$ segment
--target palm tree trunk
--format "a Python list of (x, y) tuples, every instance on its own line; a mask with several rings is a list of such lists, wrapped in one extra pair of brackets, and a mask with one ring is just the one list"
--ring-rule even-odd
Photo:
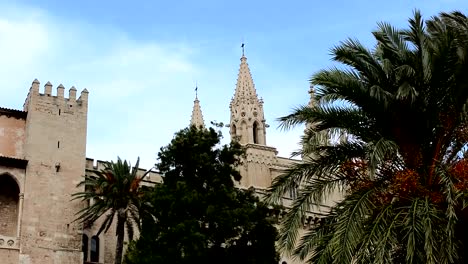
[(124, 217), (119, 214), (118, 216), (117, 223), (117, 228), (116, 232), (117, 238), (116, 250), (115, 257), (115, 264), (121, 264), (122, 260), (123, 251), (124, 233), (124, 231), (125, 217)]

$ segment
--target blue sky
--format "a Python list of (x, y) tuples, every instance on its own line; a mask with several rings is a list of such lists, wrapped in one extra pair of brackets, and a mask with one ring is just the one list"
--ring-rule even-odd
[(267, 132), (267, 144), (278, 148), (280, 155), (287, 156), (296, 149), (302, 127), (287, 132), (279, 130), (276, 118), (288, 114), (293, 107), (307, 103), (308, 78), (316, 71), (333, 65), (329, 55), (330, 48), (349, 37), (357, 38), (371, 48), (373, 44), (371, 32), (379, 21), (386, 21), (403, 28), (414, 7), (420, 9), (426, 18), (442, 11), (460, 10), (467, 13), (468, 1), (457, 0), (395, 1), (332, 1), (263, 1), (202, 1), (136, 1), (90, 1), (4, 1), (0, 0), (0, 106), (21, 109), (33, 78), (38, 78), (43, 86), (48, 80), (55, 86), (62, 83), (67, 89), (74, 85), (80, 91), (86, 87), (90, 93), (87, 157), (104, 160), (114, 159), (118, 156), (134, 161), (139, 155), (145, 168), (154, 165), (160, 147), (169, 143), (176, 131), (188, 125), (193, 104), (195, 82), (199, 87), (199, 97), (206, 123), (213, 120), (229, 123), (229, 103), (234, 92), (241, 52), (240, 45), (243, 40), (246, 45), (246, 54), (258, 93), (265, 101), (264, 109), (267, 121), (271, 126)]

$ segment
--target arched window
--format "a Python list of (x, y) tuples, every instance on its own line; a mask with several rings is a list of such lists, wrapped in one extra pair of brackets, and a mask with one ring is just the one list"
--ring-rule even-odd
[(253, 134), (253, 142), (256, 144), (260, 143), (258, 141), (258, 126), (257, 122), (254, 122), (253, 125), (253, 130), (252, 128), (253, 132), (252, 130)]
[(17, 235), (18, 214), (19, 196), (20, 191), (17, 183), (11, 175), (7, 174), (0, 174), (0, 214), (2, 222), (0, 224), (0, 234), (5, 236), (16, 237)]
[(88, 261), (88, 236), (85, 234), (83, 234), (82, 239), (82, 251), (84, 255), (84, 258), (83, 258), (85, 262)]
[(94, 235), (91, 239), (91, 244), (90, 257), (90, 261), (93, 262), (99, 262), (99, 237), (95, 236)]

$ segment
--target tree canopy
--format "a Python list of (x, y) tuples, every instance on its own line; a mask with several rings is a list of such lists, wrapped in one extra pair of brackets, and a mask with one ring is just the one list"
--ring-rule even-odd
[(243, 263), (278, 263), (278, 255), (275, 248), (276, 229), (268, 216), (269, 210), (256, 196), (253, 191), (236, 188), (234, 180), (240, 180), (240, 175), (236, 168), (239, 164), (243, 151), (240, 145), (234, 141), (230, 145), (219, 146), (221, 134), (213, 129), (197, 128), (193, 126), (177, 133), (169, 145), (160, 149), (156, 166), (163, 178), (163, 182), (148, 193), (148, 214), (143, 217), (142, 232), (138, 240), (130, 244), (126, 260), (127, 264), (154, 263)]
[[(332, 49), (333, 60), (343, 65), (316, 72), (309, 81), (317, 88), (313, 96), (315, 104), (297, 108), (291, 114), (281, 118), (282, 126), (287, 129), (300, 124), (307, 124), (307, 131), (302, 140), (304, 147), (299, 153), (304, 161), (294, 166), (275, 180), (269, 194), (269, 201), (278, 201), (288, 191), (299, 185), (299, 193), (280, 230), (280, 246), (311, 263), (460, 263), (466, 260), (465, 252), (468, 247), (465, 228), (467, 221), (468, 161), (465, 157), (468, 139), (467, 120), (468, 84), (468, 18), (460, 12), (444, 13), (424, 21), (420, 13), (415, 11), (408, 28), (398, 29), (387, 23), (379, 23), (373, 34), (377, 44), (369, 50), (356, 39), (348, 39)], [(344, 195), (321, 220), (319, 224), (310, 229), (297, 243), (301, 220), (314, 203), (321, 203), (329, 194), (339, 188)]]

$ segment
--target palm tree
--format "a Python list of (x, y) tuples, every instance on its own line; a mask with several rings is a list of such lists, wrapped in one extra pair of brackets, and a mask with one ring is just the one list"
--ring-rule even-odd
[(94, 176), (87, 177), (77, 185), (80, 187), (84, 187), (85, 191), (73, 194), (74, 199), (80, 199), (90, 205), (84, 208), (78, 212), (76, 220), (84, 224), (91, 224), (95, 222), (104, 215), (103, 221), (97, 234), (98, 236), (102, 231), (107, 232), (112, 225), (114, 218), (117, 217), (116, 230), (117, 242), (115, 256), (115, 264), (120, 264), (122, 261), (124, 234), (126, 228), (129, 239), (133, 240), (134, 227), (140, 228), (140, 224), (139, 209), (141, 209), (143, 192), (139, 186), (143, 178), (148, 172), (141, 176), (138, 175), (139, 157), (133, 169), (131, 164), (118, 158), (117, 163), (111, 162), (107, 163), (104, 169), (96, 172)]
[[(460, 12), (443, 13), (424, 22), (419, 11), (415, 11), (407, 29), (397, 29), (386, 23), (379, 23), (378, 28), (373, 34), (378, 44), (370, 51), (357, 40), (349, 39), (332, 49), (333, 60), (345, 65), (320, 71), (312, 76), (311, 84), (318, 88), (314, 96), (317, 105), (299, 107), (287, 116), (280, 118), (281, 126), (286, 129), (302, 124), (309, 124), (302, 141), (304, 148), (298, 152), (303, 158), (302, 162), (293, 166), (275, 179), (267, 197), (269, 201), (277, 202), (289, 191), (299, 185), (298, 195), (281, 226), (279, 241), (282, 248), (291, 251), (295, 256), (313, 263), (461, 263), (468, 245), (462, 227), (468, 220), (465, 206), (468, 201), (468, 161), (465, 157), (468, 139), (468, 18)], [(340, 189), (344, 195), (317, 224), (299, 238), (299, 230), (302, 225), (301, 219), (311, 210), (313, 204), (322, 203), (330, 193)]]

